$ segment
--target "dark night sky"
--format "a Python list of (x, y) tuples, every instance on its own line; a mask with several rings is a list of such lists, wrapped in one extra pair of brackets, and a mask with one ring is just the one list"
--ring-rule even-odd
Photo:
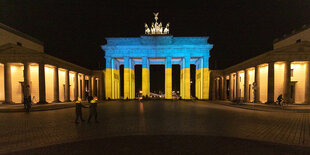
[(159, 11), (159, 20), (165, 23), (170, 21), (170, 31), (173, 36), (209, 36), (210, 43), (214, 44), (214, 48), (211, 52), (211, 58), (210, 63), (211, 68), (221, 69), (237, 63), (272, 49), (272, 43), (273, 39), (280, 37), (284, 34), (288, 34), (294, 29), (300, 29), (303, 24), (310, 24), (310, 0), (288, 0), (231, 0), (227, 1), (213, 0), (188, 0), (184, 2), (179, 1), (129, 0), (109, 0), (89, 1), (73, 0), (69, 1), (43, 0), (0, 0), (0, 22), (10, 26), (41, 40), (45, 43), (45, 51), (49, 54), (69, 61), (91, 69), (104, 68), (104, 53), (99, 46), (105, 43), (105, 37), (137, 37), (144, 33), (144, 22), (150, 23), (154, 20), (152, 12)]

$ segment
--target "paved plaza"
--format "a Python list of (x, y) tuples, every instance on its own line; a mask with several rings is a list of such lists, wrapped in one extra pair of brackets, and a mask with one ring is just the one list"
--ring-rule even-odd
[[(289, 153), (309, 153), (310, 139), (310, 113), (304, 112), (254, 110), (218, 104), (207, 101), (175, 101), (159, 100), (141, 101), (134, 100), (132, 101), (106, 101), (98, 104), (99, 123), (92, 122), (88, 124), (85, 122), (77, 124), (74, 123), (75, 115), (75, 108), (70, 108), (48, 111), (37, 111), (29, 113), (20, 112), (10, 113), (0, 113), (0, 153), (27, 154), (55, 154), (55, 152), (66, 154), (70, 153), (77, 154), (89, 151), (93, 153), (98, 149), (99, 151), (112, 153), (132, 153), (136, 151), (159, 153), (187, 153), (191, 154), (207, 152), (236, 153), (244, 151), (247, 153), (262, 153), (266, 151), (271, 154), (276, 152)], [(88, 109), (83, 109), (83, 117), (87, 120), (88, 113)]]

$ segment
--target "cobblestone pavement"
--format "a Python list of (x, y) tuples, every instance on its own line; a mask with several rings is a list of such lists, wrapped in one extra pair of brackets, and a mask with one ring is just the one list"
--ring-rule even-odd
[[(193, 135), (216, 136), (237, 138), (260, 141), (309, 147), (310, 143), (310, 113), (295, 113), (282, 111), (278, 112), (257, 111), (220, 105), (205, 101), (175, 101), (155, 100), (141, 103), (137, 101), (112, 101), (99, 103), (98, 112), (99, 123), (92, 122), (89, 124), (84, 122), (79, 124), (74, 124), (75, 114), (75, 108), (70, 108), (53, 111), (40, 111), (29, 113), (0, 113), (0, 153), (6, 153), (72, 142), (109, 137), (119, 136), (142, 135)], [(83, 109), (84, 120), (88, 115), (88, 109)]]
[[(74, 102), (60, 102), (62, 103), (57, 103), (39, 104), (32, 104), (31, 109), (31, 111), (39, 111), (54, 110), (68, 108), (75, 107), (75, 106)], [(25, 104), (0, 104), (0, 113), (15, 112), (25, 112), (24, 105)]]

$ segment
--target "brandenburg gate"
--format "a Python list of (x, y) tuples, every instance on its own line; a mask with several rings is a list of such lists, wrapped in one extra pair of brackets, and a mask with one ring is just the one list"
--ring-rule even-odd
[(209, 51), (212, 49), (213, 45), (207, 43), (209, 37), (174, 37), (169, 34), (169, 22), (164, 28), (161, 22), (157, 23), (158, 17), (158, 13), (154, 13), (155, 17), (155, 23), (152, 23), (150, 29), (146, 23), (145, 26), (145, 35), (138, 37), (114, 38), (106, 38), (107, 44), (102, 46), (102, 48), (105, 52), (106, 65), (105, 76), (105, 88), (106, 98), (115, 99), (120, 99), (120, 65), (124, 65), (124, 99), (135, 99), (135, 65), (142, 65), (142, 96), (150, 96), (150, 65), (165, 65), (165, 79), (157, 79), (160, 80), (165, 80), (165, 99), (172, 99), (172, 65), (176, 64), (180, 65), (180, 95), (182, 99), (191, 99), (190, 88), (191, 84), (190, 77), (190, 64), (196, 64), (196, 72), (195, 76), (196, 84), (195, 86), (196, 94), (191, 96), (195, 96), (199, 99), (209, 99), (209, 82), (210, 75), (208, 59), (209, 61)]

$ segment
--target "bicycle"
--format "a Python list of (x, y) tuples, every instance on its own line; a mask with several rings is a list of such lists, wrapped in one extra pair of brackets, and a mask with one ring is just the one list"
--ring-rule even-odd
[(280, 106), (282, 107), (283, 110), (285, 106), (288, 106), (288, 103), (283, 100), (280, 102)]

